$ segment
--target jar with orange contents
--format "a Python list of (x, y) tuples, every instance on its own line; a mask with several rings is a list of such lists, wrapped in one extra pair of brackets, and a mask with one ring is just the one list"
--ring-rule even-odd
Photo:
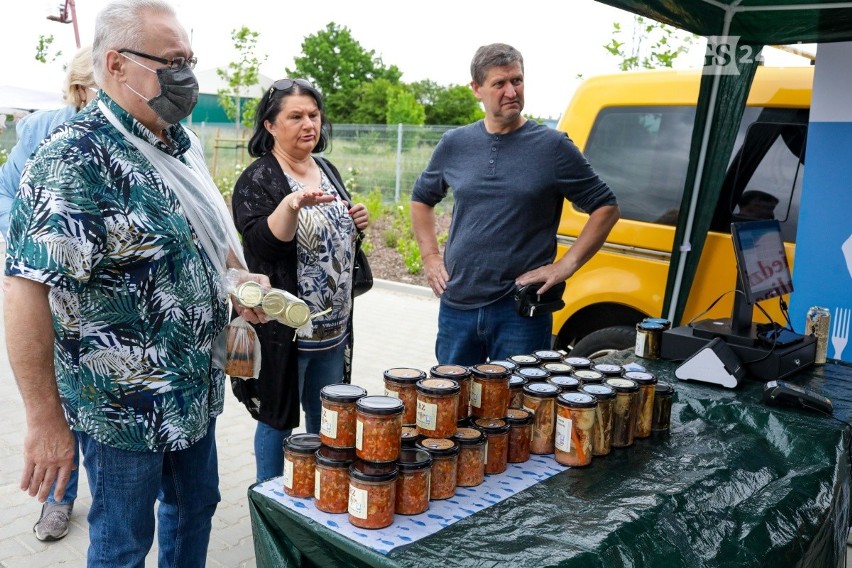
[(436, 365), (431, 368), (429, 373), (431, 377), (455, 380), (459, 384), (460, 388), (458, 403), (458, 419), (460, 420), (469, 417), (469, 410), (471, 379), (470, 369), (466, 367), (458, 365)]
[(403, 404), (401, 400), (390, 397), (378, 396), (366, 396), (356, 401), (356, 440), (355, 444), (357, 457), (363, 460), (371, 462), (396, 462), (401, 446)]
[(553, 454), (555, 429), (555, 400), (560, 388), (545, 382), (537, 382), (524, 385), (524, 400), (523, 407), (533, 415), (533, 421), (530, 451), (534, 454)]
[(423, 438), (416, 443), (417, 448), (428, 451), (432, 459), (430, 495), (430, 500), (438, 500), (447, 499), (454, 496), (456, 487), (458, 455), (460, 450), (459, 443), (451, 439)]
[(419, 514), (428, 510), (432, 459), (428, 451), (420, 449), (404, 448), (397, 463), (399, 473), (397, 480), (395, 510), (396, 514), (411, 515)]
[(402, 400), (405, 410), (402, 421), (404, 425), (414, 425), (416, 422), (416, 383), (420, 380), (426, 378), (426, 373), (418, 369), (403, 367), (386, 369), (383, 374), (384, 380), (384, 395)]
[(522, 463), (527, 461), (530, 456), (530, 447), (532, 431), (532, 414), (525, 410), (521, 409), (509, 408), (507, 412), (506, 420), (510, 427), (509, 434), (508, 451), (508, 455), (507, 459), (508, 463)]
[(393, 523), (396, 500), (396, 482), (398, 474), (398, 469), (395, 463), (379, 464), (355, 460), (349, 468), (349, 484), (348, 519), (351, 524), (357, 527), (367, 529), (378, 529), (386, 527)]
[(508, 461), (508, 437), (510, 426), (504, 419), (486, 418), (481, 418), (474, 421), (474, 426), (484, 434), (487, 440), (485, 473), (490, 475), (502, 473), (506, 470)]
[(324, 446), (316, 451), (315, 456), (316, 463), (314, 496), (317, 509), (329, 513), (346, 513), (348, 506), (349, 484), (349, 466), (353, 463), (355, 456), (354, 448), (340, 449)]
[(436, 379), (432, 378), (418, 381), (417, 386), (417, 430), (420, 435), (437, 438), (448, 438), (457, 430), (458, 399), (460, 388), (456, 381), (449, 379)]
[(473, 418), (504, 418), (508, 403), (509, 373), (505, 366), (490, 363), (474, 365), (471, 369), (472, 379), (470, 398), (470, 413)]
[(410, 426), (403, 426), (401, 433), (401, 448), (413, 448), (415, 443), (419, 436), (416, 427)]
[(460, 449), (457, 468), (457, 486), (464, 487), (471, 487), (479, 485), (484, 481), (485, 469), (486, 438), (479, 430), (472, 428), (459, 428), (452, 438), (459, 443)]
[(561, 393), (557, 398), (557, 414), (554, 457), (557, 462), (563, 465), (578, 467), (589, 465), (592, 460), (592, 432), (595, 419), (595, 411), (597, 404), (595, 397), (586, 393), (572, 392)]
[(321, 415), (320, 436), (322, 443), (327, 446), (337, 448), (351, 448), (355, 447), (356, 421), (356, 411), (355, 404), (358, 399), (367, 395), (367, 390), (353, 384), (329, 384), (321, 389), (320, 396), (322, 407)]
[(317, 434), (301, 433), (289, 436), (284, 442), (284, 465), (283, 480), (284, 492), (291, 497), (304, 498), (313, 496), (315, 488), (315, 453), (321, 446), (320, 438)]

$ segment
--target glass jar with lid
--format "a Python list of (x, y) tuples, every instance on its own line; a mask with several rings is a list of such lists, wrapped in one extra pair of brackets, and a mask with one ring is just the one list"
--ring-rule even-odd
[(474, 365), (471, 369), (472, 380), (470, 398), (470, 415), (475, 418), (490, 417), (504, 418), (508, 401), (509, 373), (505, 366), (490, 363)]
[(324, 445), (336, 448), (351, 448), (355, 447), (356, 421), (356, 411), (355, 404), (357, 400), (367, 395), (367, 390), (357, 385), (340, 383), (325, 386), (321, 389), (320, 394), (322, 409), (321, 414), (320, 437)]
[(534, 454), (553, 454), (554, 446), (555, 424), (555, 400), (560, 391), (555, 385), (543, 382), (529, 383), (523, 387), (524, 393), (524, 409), (530, 412), (533, 416), (533, 421), (530, 451)]
[(596, 409), (596, 414), (595, 421), (592, 432), (592, 456), (601, 456), (609, 454), (611, 450), (611, 442), (613, 423), (613, 405), (616, 395), (615, 391), (612, 387), (602, 384), (589, 384), (581, 387), (580, 392), (586, 393), (595, 397), (598, 403)]
[(541, 367), (549, 363), (557, 363), (562, 361), (563, 354), (558, 351), (552, 350), (537, 350), (533, 352), (534, 356), (539, 358)]
[(347, 512), (348, 506), (349, 480), (349, 467), (355, 459), (355, 452), (353, 448), (344, 449), (322, 446), (316, 451), (315, 456), (316, 463), (314, 496), (317, 509), (325, 512), (334, 514)]
[(508, 360), (498, 360), (490, 361), (491, 364), (498, 365), (502, 366), (506, 368), (510, 374), (515, 372), (519, 366), (515, 363), (507, 359)]
[(508, 437), (510, 426), (504, 419), (488, 418), (482, 418), (474, 420), (474, 426), (484, 434), (487, 440), (485, 468), (485, 473), (490, 475), (502, 473), (506, 470), (508, 461), (508, 446), (509, 442)]
[(459, 384), (455, 380), (430, 378), (419, 380), (416, 386), (417, 392), (417, 430), (419, 434), (427, 437), (442, 438), (450, 437), (457, 430), (458, 397), (460, 390)]
[(457, 487), (471, 487), (480, 485), (484, 481), (485, 467), (486, 439), (482, 432), (473, 428), (459, 428), (452, 437), (460, 446), (457, 468)]
[(590, 369), (592, 365), (592, 361), (587, 358), (575, 356), (564, 357), (563, 362), (571, 366), (573, 370)]
[(449, 379), (454, 380), (458, 383), (460, 388), (458, 402), (458, 410), (457, 415), (459, 420), (469, 417), (469, 410), (471, 379), (470, 368), (458, 365), (436, 365), (431, 368), (429, 373), (432, 378)]
[(315, 489), (315, 470), (316, 464), (315, 453), (321, 446), (320, 436), (316, 434), (300, 433), (289, 436), (284, 442), (284, 463), (283, 480), (284, 492), (291, 497), (302, 498), (313, 497)]
[(646, 438), (651, 436), (653, 415), (655, 391), (655, 387), (657, 383), (657, 379), (652, 373), (639, 371), (630, 371), (624, 373), (624, 377), (634, 381), (639, 385), (639, 390), (636, 398), (637, 414), (634, 431), (634, 438)]
[(430, 500), (438, 500), (447, 499), (454, 496), (457, 482), (457, 466), (460, 447), (457, 441), (451, 439), (423, 438), (416, 443), (417, 448), (428, 451), (432, 459)]
[(525, 378), (529, 383), (536, 382), (543, 382), (548, 380), (551, 375), (548, 371), (540, 367), (520, 367), (515, 373)]
[(393, 397), (377, 396), (366, 396), (359, 399), (356, 403), (356, 456), (362, 460), (370, 462), (396, 462), (401, 445), (402, 421), (404, 406), (402, 401)]
[(412, 448), (419, 436), (417, 431), (416, 426), (403, 426), (401, 432), (401, 444), (402, 448)]
[(592, 438), (597, 402), (594, 396), (585, 393), (575, 392), (564, 392), (557, 397), (557, 412), (554, 457), (559, 464), (575, 467), (582, 467), (590, 464), (592, 459)]
[(549, 378), (547, 382), (556, 386), (560, 389), (560, 392), (573, 392), (578, 390), (581, 382), (575, 377), (563, 375), (556, 375)]
[(509, 401), (507, 405), (508, 408), (516, 408), (518, 409), (523, 407), (523, 386), (527, 383), (527, 379), (515, 373), (510, 376), (509, 385)]
[(611, 446), (616, 448), (627, 447), (633, 444), (636, 418), (636, 399), (639, 389), (638, 384), (632, 380), (620, 377), (607, 379), (604, 383), (615, 390), (616, 396), (613, 405), (613, 423), (611, 441)]
[(670, 430), (670, 423), (672, 402), (674, 394), (674, 389), (671, 384), (658, 382), (655, 388), (654, 409), (652, 423), (652, 431), (657, 432), (664, 432)]
[(405, 411), (402, 420), (404, 425), (416, 425), (416, 401), (417, 397), (416, 384), (419, 380), (426, 378), (426, 373), (418, 369), (405, 367), (386, 369), (383, 374), (384, 382), (384, 395), (399, 399), (403, 402)]
[(591, 366), (591, 369), (599, 372), (603, 374), (605, 379), (607, 378), (618, 377), (622, 376), (624, 372), (624, 368), (620, 365), (607, 363), (596, 363)]
[(530, 456), (530, 445), (532, 433), (532, 415), (528, 410), (511, 408), (507, 410), (506, 422), (510, 425), (509, 433), (507, 463), (522, 463), (527, 461)]
[(572, 371), (571, 376), (581, 381), (581, 385), (592, 384), (602, 384), (605, 378), (604, 373), (589, 369), (580, 369)]
[(421, 449), (405, 448), (401, 452), (397, 465), (399, 472), (397, 479), (397, 483), (395, 499), (395, 513), (405, 515), (415, 515), (425, 512), (429, 507), (429, 494), (432, 459), (429, 452)]
[(349, 467), (349, 485), (348, 520), (354, 526), (366, 529), (378, 529), (386, 527), (393, 523), (396, 500), (396, 482), (398, 474), (398, 469), (396, 463), (371, 463), (356, 459)]
[(551, 377), (556, 376), (567, 376), (571, 374), (574, 370), (571, 366), (566, 363), (562, 362), (550, 362), (542, 364), (542, 368), (550, 373)]

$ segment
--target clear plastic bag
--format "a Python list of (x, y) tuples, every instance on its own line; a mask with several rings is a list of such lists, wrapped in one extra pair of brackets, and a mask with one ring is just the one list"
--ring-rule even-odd
[(261, 360), (260, 342), (252, 326), (241, 317), (237, 317), (226, 326), (226, 334), (227, 338), (225, 364), (224, 369), (226, 374), (232, 377), (245, 378), (257, 378), (260, 370)]

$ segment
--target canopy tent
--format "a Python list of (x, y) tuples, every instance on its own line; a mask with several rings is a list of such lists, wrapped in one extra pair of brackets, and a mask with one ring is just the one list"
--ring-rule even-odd
[[(602, 3), (668, 24), (708, 38), (708, 53), (721, 55), (705, 59), (705, 73), (702, 79), (690, 153), (690, 161), (670, 265), (663, 314), (677, 325), (682, 318), (692, 281), (695, 275), (734, 145), (737, 126), (741, 120), (762, 47), (769, 44), (826, 43), (852, 40), (852, 1), (835, 0), (597, 0)], [(726, 51), (735, 57), (724, 57)]]
[(61, 93), (57, 92), (54, 93), (7, 85), (0, 85), (0, 113), (7, 114), (13, 114), (18, 111), (30, 111), (61, 108), (65, 104), (62, 99)]

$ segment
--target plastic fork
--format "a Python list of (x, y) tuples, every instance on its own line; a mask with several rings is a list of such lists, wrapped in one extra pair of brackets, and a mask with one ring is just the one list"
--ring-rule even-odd
[(850, 316), (852, 316), (852, 310), (846, 308), (836, 307), (833, 319), (831, 342), (834, 349), (834, 358), (840, 360), (843, 352), (848, 342), (850, 323)]

